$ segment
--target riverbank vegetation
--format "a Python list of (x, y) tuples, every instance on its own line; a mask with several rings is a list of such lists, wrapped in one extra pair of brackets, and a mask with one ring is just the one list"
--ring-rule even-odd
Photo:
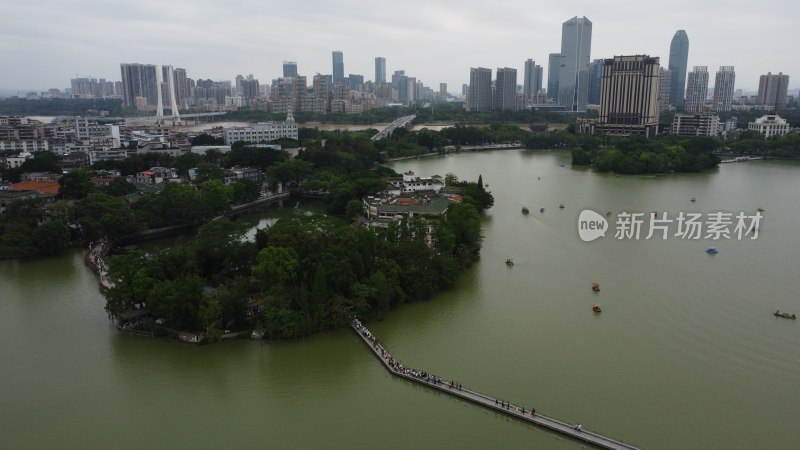
[(617, 138), (604, 138), (592, 136), (579, 136), (572, 151), (572, 165), (589, 165), (602, 172), (612, 172), (626, 174), (658, 174), (674, 172), (698, 172), (717, 166), (720, 160), (714, 152), (718, 150), (720, 144), (717, 139), (704, 137), (681, 137), (666, 135), (655, 138), (647, 139), (637, 137)]

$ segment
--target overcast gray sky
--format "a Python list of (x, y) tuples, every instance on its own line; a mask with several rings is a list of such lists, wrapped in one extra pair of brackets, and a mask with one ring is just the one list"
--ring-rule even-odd
[(662, 67), (667, 65), (670, 40), (677, 29), (685, 29), (690, 39), (689, 66), (706, 65), (713, 74), (721, 64), (736, 66), (736, 88), (757, 89), (759, 75), (769, 71), (790, 74), (790, 89), (800, 85), (799, 32), (800, 0), (760, 2), (733, 0), (616, 0), (610, 1), (564, 0), (544, 2), (525, 0), (399, 0), (382, 2), (301, 0), (189, 0), (3, 0), (0, 18), (0, 88), (25, 89), (65, 88), (76, 74), (119, 81), (121, 62), (168, 64), (185, 68), (191, 78), (233, 79), (236, 74), (252, 74), (264, 83), (282, 75), (282, 60), (296, 60), (300, 74), (331, 73), (331, 50), (344, 52), (345, 74), (354, 73), (374, 79), (374, 56), (387, 57), (387, 74), (401, 68), (430, 87), (446, 81), (451, 92), (460, 92), (460, 84), (468, 82), (469, 67), (516, 67), (520, 84), (524, 59), (533, 58), (547, 70), (547, 54), (560, 51), (561, 23), (574, 16), (585, 16), (593, 22), (592, 59), (624, 54), (647, 54), (661, 57)]

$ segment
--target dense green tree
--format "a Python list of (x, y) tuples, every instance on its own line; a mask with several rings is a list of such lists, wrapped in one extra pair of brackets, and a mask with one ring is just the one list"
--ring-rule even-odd
[(207, 210), (209, 215), (213, 216), (230, 210), (230, 202), (232, 194), (232, 187), (225, 185), (222, 181), (215, 179), (202, 182), (199, 187), (200, 197)]
[(248, 203), (257, 200), (261, 191), (260, 186), (251, 180), (243, 179), (239, 179), (230, 185), (231, 191), (231, 198), (234, 203)]
[(66, 224), (58, 220), (50, 220), (40, 225), (33, 231), (32, 240), (36, 248), (36, 253), (40, 255), (55, 255), (59, 253), (69, 244), (70, 238), (70, 234), (69, 229)]
[(74, 217), (80, 227), (83, 239), (92, 240), (107, 236), (113, 239), (137, 232), (140, 226), (128, 202), (123, 199), (102, 193), (96, 192), (90, 194), (84, 199), (77, 203), (75, 208)]
[(202, 133), (191, 139), (190, 143), (194, 146), (211, 146), (218, 145), (222, 146), (225, 145), (224, 139), (215, 137), (211, 135), (206, 133)]
[(223, 169), (214, 163), (210, 162), (202, 162), (197, 165), (197, 179), (201, 182), (212, 180), (222, 180), (224, 175)]
[(91, 193), (97, 190), (93, 183), (89, 174), (85, 169), (75, 169), (62, 176), (59, 180), (59, 195), (66, 199), (82, 199)]
[(120, 197), (136, 192), (137, 188), (134, 184), (130, 183), (122, 177), (117, 177), (109, 183), (105, 190), (107, 194), (117, 197)]

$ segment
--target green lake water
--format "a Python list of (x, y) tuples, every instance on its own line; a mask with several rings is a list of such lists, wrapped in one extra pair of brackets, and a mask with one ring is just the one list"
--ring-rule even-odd
[[(773, 317), (775, 309), (800, 313), (799, 281), (800, 163), (765, 161), (724, 165), (712, 172), (659, 177), (607, 175), (570, 167), (567, 152), (500, 151), (396, 162), (392, 168), (424, 175), (453, 173), (474, 181), (480, 173), (497, 201), (484, 220), (484, 244), (480, 262), (465, 274), (456, 287), (428, 301), (393, 310), (383, 322), (367, 324), (400, 361), (480, 391), (643, 447), (657, 449), (795, 449), (800, 438), (800, 322)], [(274, 343), (239, 341), (196, 347), (169, 340), (120, 337), (107, 318), (95, 276), (83, 265), (82, 253), (74, 249), (56, 258), (0, 262), (0, 448), (393, 448), (580, 448), (580, 444), (390, 376), (351, 331), (343, 330), (293, 342)], [(759, 206), (766, 209), (757, 240), (616, 240), (612, 229), (603, 239), (587, 244), (578, 239), (577, 218), (582, 209), (617, 212), (754, 212)], [(710, 244), (720, 248), (716, 256), (703, 252)], [(592, 303), (602, 303), (602, 314), (591, 312)], [(592, 280), (601, 283), (600, 293), (590, 291)], [(285, 212), (266, 211), (264, 221)]]

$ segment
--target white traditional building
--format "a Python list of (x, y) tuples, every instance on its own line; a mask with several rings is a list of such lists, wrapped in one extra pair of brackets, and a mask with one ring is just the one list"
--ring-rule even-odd
[(402, 177), (389, 178), (387, 181), (389, 185), (394, 187), (397, 191), (395, 195), (406, 193), (422, 191), (433, 191), (437, 193), (445, 186), (444, 178), (438, 175), (434, 175), (429, 177), (418, 177), (411, 171), (402, 174)]
[(258, 143), (270, 142), (281, 138), (298, 139), (298, 127), (290, 110), (285, 122), (269, 122), (257, 123), (250, 127), (238, 127), (228, 128), (223, 131), (224, 140), (226, 145), (231, 145), (235, 142)]
[(784, 135), (789, 133), (789, 125), (786, 120), (777, 115), (765, 115), (748, 124), (748, 130), (757, 132), (767, 137)]

